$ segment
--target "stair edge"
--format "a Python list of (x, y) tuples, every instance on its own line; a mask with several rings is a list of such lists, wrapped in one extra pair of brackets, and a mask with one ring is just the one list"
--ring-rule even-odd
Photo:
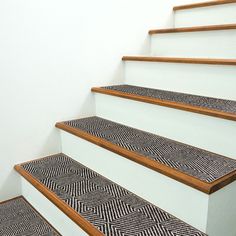
[(153, 98), (142, 96), (131, 94), (124, 93), (122, 92), (105, 89), (104, 89), (100, 87), (93, 87), (91, 90), (92, 92), (104, 94), (119, 97), (137, 101), (163, 106), (176, 109), (194, 113), (206, 115), (218, 118), (236, 121), (236, 115), (229, 113), (217, 111), (195, 106), (187, 105), (175, 102)]
[(204, 26), (186, 27), (173, 28), (159, 29), (154, 29), (149, 31), (149, 35), (159, 34), (172, 33), (176, 33), (193, 32), (211, 31), (212, 31), (231, 30), (236, 29), (236, 24), (226, 24), (224, 25), (212, 25)]
[(218, 59), (200, 58), (186, 58), (168, 57), (161, 57), (143, 56), (123, 56), (122, 59), (122, 61), (134, 61), (153, 62), (158, 62), (177, 63), (198, 64), (217, 65), (225, 65), (236, 66), (236, 60), (234, 59)]
[(207, 7), (212, 6), (228, 4), (232, 3), (236, 3), (236, 1), (234, 0), (220, 0), (216, 1), (210, 1), (197, 3), (182, 5), (177, 6), (173, 7), (174, 12), (175, 11), (179, 10), (183, 10), (195, 8)]
[[(102, 236), (103, 234), (92, 225), (75, 211), (71, 208), (65, 203), (57, 197), (54, 193), (41, 183), (37, 180), (29, 173), (22, 168), (21, 165), (24, 164), (30, 163), (32, 161), (28, 161), (23, 163), (15, 165), (14, 168), (18, 173), (30, 183), (40, 192), (50, 201), (56, 206), (73, 221), (81, 228), (87, 233), (90, 235), (98, 236)], [(44, 158), (39, 158), (41, 159), (36, 159), (39, 160)]]

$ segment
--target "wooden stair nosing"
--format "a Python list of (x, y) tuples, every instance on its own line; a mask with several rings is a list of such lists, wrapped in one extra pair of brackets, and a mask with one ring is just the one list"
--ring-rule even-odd
[(93, 92), (109, 95), (124, 98), (142, 102), (158, 105), (167, 107), (186, 111), (201, 114), (228, 120), (236, 121), (236, 115), (231, 113), (221, 112), (216, 110), (212, 110), (205, 108), (194, 106), (189, 105), (175, 102), (172, 101), (162, 100), (155, 98), (148, 97), (131, 94), (126, 93), (118, 91), (111, 90), (98, 87), (95, 87), (90, 90)]
[(174, 11), (181, 10), (191, 9), (196, 8), (206, 7), (220, 5), (228, 4), (232, 3), (236, 3), (236, 0), (218, 0), (216, 1), (211, 1), (196, 3), (183, 5), (177, 6), (176, 5), (173, 9)]
[(151, 35), (157, 34), (172, 33), (177, 33), (192, 32), (209, 31), (214, 31), (227, 30), (231, 30), (236, 29), (236, 24), (226, 24), (224, 25), (211, 25), (205, 26), (187, 27), (176, 28), (158, 29), (150, 30), (149, 33)]
[[(23, 163), (20, 165), (15, 165), (14, 169), (23, 177), (29, 182), (39, 191), (49, 200), (55, 205), (73, 221), (81, 228), (87, 233), (90, 235), (98, 236), (102, 236), (103, 234), (86, 220), (81, 216), (73, 209), (68, 205), (57, 197), (55, 193), (54, 193), (37, 180), (34, 177), (21, 167), (22, 164), (26, 164), (32, 162), (30, 161)], [(41, 159), (36, 159), (39, 160), (44, 158), (39, 158)]]
[(67, 125), (63, 122), (56, 123), (56, 127), (60, 129), (70, 133), (76, 136), (92, 143), (106, 149), (124, 157), (135, 162), (169, 177), (198, 190), (204, 193), (209, 194), (213, 193), (236, 180), (236, 171), (232, 172), (221, 178), (211, 183), (204, 182), (196, 178), (179, 171), (153, 160), (151, 160), (141, 155), (134, 152), (118, 146), (100, 138), (94, 136), (85, 132)]
[(157, 62), (176, 63), (197, 64), (217, 65), (225, 65), (236, 66), (236, 59), (218, 59), (200, 58), (186, 58), (168, 57), (160, 57), (142, 56), (123, 56), (122, 59), (124, 61), (133, 61), (152, 62)]

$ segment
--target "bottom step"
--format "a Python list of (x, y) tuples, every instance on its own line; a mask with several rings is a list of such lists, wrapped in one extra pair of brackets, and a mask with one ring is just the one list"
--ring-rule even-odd
[(41, 215), (22, 197), (18, 197), (13, 199), (0, 203), (0, 235), (5, 236), (10, 236), (14, 235), (19, 236), (33, 235), (34, 236), (61, 236)]
[(80, 164), (64, 154), (56, 154), (56, 155), (18, 165), (14, 168), (50, 200), (56, 205), (85, 231), (90, 235), (106, 235), (110, 236), (131, 235), (143, 236), (156, 235), (179, 235), (183, 236), (196, 235), (200, 236), (205, 234), (190, 226), (148, 202), (142, 199), (125, 189), (111, 181), (105, 178), (88, 168)]

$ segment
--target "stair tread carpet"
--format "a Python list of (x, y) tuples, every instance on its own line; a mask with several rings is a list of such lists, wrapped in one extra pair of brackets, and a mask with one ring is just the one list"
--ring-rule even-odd
[[(138, 155), (137, 162), (144, 165), (149, 160), (158, 165), (155, 170), (161, 172), (160, 169), (164, 167), (168, 167), (168, 176), (173, 177), (178, 180), (207, 193), (212, 192), (215, 185), (221, 184), (217, 190), (235, 180), (236, 170), (236, 160), (213, 153), (185, 144), (175, 141), (147, 132), (130, 127), (95, 116), (86, 118), (57, 123), (56, 126), (57, 127), (92, 142), (98, 145), (118, 153), (129, 158), (129, 153)], [(199, 181), (203, 184), (206, 183), (205, 187), (210, 189), (201, 189), (201, 186), (192, 186), (193, 178), (188, 179), (186, 176), (190, 176)], [(230, 176), (224, 185), (221, 181), (221, 178), (225, 180), (224, 176)], [(178, 179), (181, 173), (185, 174), (185, 180)], [(119, 148), (118, 152), (112, 145)], [(173, 173), (173, 170), (176, 170), (177, 174)], [(121, 150), (125, 150), (124, 155)]]
[[(22, 175), (22, 171), (27, 173), (45, 187), (46, 191), (49, 191), (75, 211), (79, 216), (85, 219), (89, 222), (90, 226), (97, 230), (97, 235), (118, 236), (140, 236), (161, 235), (165, 236), (180, 235), (184, 236), (195, 235), (201, 236), (206, 235), (150, 203), (142, 199), (125, 189), (95, 172), (72, 159), (64, 154), (60, 153), (55, 155), (32, 161), (20, 165), (16, 168)], [(95, 235), (91, 233), (88, 227), (85, 229), (91, 235)]]
[(61, 236), (37, 211), (22, 197), (19, 197), (0, 203), (0, 235), (11, 236), (39, 236)]
[(181, 109), (205, 114), (232, 120), (236, 120), (236, 101), (216, 98), (189, 94), (177, 92), (163, 90), (134, 86), (125, 84), (123, 85), (108, 86), (99, 88), (93, 88), (92, 91), (116, 96), (124, 97), (137, 100), (138, 97), (140, 101), (154, 103), (165, 106), (168, 106)]

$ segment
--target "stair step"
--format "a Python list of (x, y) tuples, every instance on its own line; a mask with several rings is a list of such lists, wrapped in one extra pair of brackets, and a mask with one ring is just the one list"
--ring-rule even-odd
[(41, 215), (22, 197), (18, 197), (13, 199), (5, 201), (0, 203), (0, 235), (11, 235), (24, 236), (28, 235), (41, 236), (52, 235), (57, 236), (61, 236)]
[(92, 91), (95, 92), (125, 98), (153, 104), (189, 111), (222, 118), (236, 121), (236, 101), (220, 99), (200, 96), (189, 94), (174, 92), (162, 90), (148, 88), (129, 85), (117, 85), (115, 86), (110, 86), (98, 88), (92, 88)]
[(166, 29), (158, 29), (149, 31), (151, 38), (151, 54), (149, 55), (155, 56), (162, 57), (193, 58), (219, 58), (236, 59), (236, 47), (235, 43), (236, 37), (236, 24), (224, 24), (222, 25), (214, 25), (191, 27), (174, 28)]
[(183, 5), (177, 6), (176, 5), (173, 9), (174, 11), (181, 10), (196, 8), (205, 7), (220, 5), (228, 4), (232, 3), (236, 3), (236, 1), (234, 0), (218, 0), (216, 1), (209, 1), (197, 3)]
[(57, 122), (56, 127), (68, 132), (93, 143), (114, 152), (140, 164), (145, 166), (205, 193), (210, 194), (220, 189), (234, 181), (236, 177), (236, 161), (232, 159), (203, 150), (153, 134), (136, 129), (117, 123), (97, 117), (91, 117), (58, 123)]
[(234, 59), (215, 59), (197, 58), (185, 58), (167, 57), (159, 57), (141, 56), (125, 56), (121, 59), (124, 61), (135, 61), (154, 62), (159, 62), (178, 63), (197, 64), (219, 65), (230, 65), (235, 66), (236, 64), (236, 60)]
[(212, 64), (195, 64), (197, 63), (218, 62), (222, 61), (227, 62), (236, 63), (236, 60), (228, 59), (219, 60), (211, 59), (188, 58), (150, 57), (137, 57), (124, 57), (124, 64), (125, 68), (124, 73), (124, 83), (132, 85), (179, 92), (211, 97), (227, 99), (228, 100), (236, 100), (236, 95), (235, 91), (236, 83), (235, 76), (236, 70), (236, 66), (219, 64), (220, 65)]
[(236, 23), (236, 16), (235, 12), (236, 6), (236, 0), (220, 0), (218, 1), (211, 1), (196, 3), (174, 7), (174, 15), (175, 13), (174, 21), (175, 27), (188, 27), (208, 25), (232, 24)]
[(67, 215), (90, 235), (148, 235), (171, 235), (180, 234), (184, 236), (193, 235), (206, 235), (183, 222), (157, 207), (137, 196), (125, 189), (88, 168), (75, 161), (62, 153), (18, 165), (15, 168), (20, 174), (30, 182), (49, 199), (53, 202)]
[(150, 30), (149, 33), (151, 35), (156, 34), (173, 33), (178, 33), (191, 32), (208, 31), (228, 30), (236, 29), (236, 24), (224, 24), (220, 25), (210, 25), (204, 26), (186, 27), (172, 28), (162, 29), (158, 29)]

